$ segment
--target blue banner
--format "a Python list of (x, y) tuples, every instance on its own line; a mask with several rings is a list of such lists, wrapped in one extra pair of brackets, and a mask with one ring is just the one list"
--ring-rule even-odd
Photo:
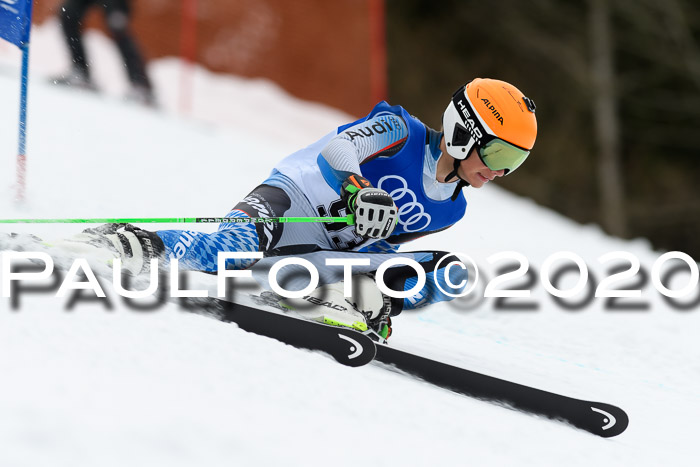
[(0, 38), (4, 39), (16, 45), (21, 48), (29, 42), (29, 35), (31, 26), (32, 6), (32, 0), (0, 0)]

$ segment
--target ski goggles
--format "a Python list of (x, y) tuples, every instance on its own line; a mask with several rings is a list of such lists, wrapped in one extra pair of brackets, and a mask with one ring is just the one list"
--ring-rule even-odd
[(530, 152), (526, 150), (511, 144), (499, 138), (493, 138), (492, 140), (477, 148), (477, 152), (481, 160), (490, 170), (494, 171), (505, 170), (505, 175), (517, 169), (527, 158)]
[(444, 115), (443, 124), (446, 138), (448, 143), (447, 148), (449, 154), (458, 159), (464, 159), (469, 155), (472, 149), (476, 147), (479, 157), (488, 168), (494, 171), (504, 170), (506, 174), (515, 171), (529, 156), (530, 151), (515, 145), (495, 136), (491, 130), (483, 123), (466, 96), (463, 88), (454, 94), (452, 101)]

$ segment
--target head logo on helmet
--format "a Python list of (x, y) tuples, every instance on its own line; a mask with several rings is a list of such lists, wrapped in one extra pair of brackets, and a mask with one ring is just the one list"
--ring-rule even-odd
[(465, 104), (464, 99), (459, 99), (456, 103), (464, 117), (464, 122), (468, 124), (466, 127), (469, 132), (472, 136), (478, 143), (483, 136), (482, 131), (478, 128), (474, 118), (471, 115), (468, 109)]
[(458, 160), (466, 159), (474, 149), (485, 164), (492, 170), (505, 170), (507, 174), (517, 169), (527, 157), (535, 142), (537, 130), (534, 102), (523, 95), (514, 85), (498, 80), (477, 78), (457, 90), (443, 115), (443, 126), (448, 154)]

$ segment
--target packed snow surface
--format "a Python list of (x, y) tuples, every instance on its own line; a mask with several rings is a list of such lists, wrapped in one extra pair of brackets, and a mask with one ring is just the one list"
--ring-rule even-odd
[[(107, 284), (109, 300), (56, 299), (55, 290), (19, 291), (19, 298), (0, 300), (0, 466), (274, 465), (534, 465), (618, 466), (697, 465), (697, 417), (700, 413), (700, 363), (698, 288), (677, 303), (695, 305), (684, 310), (669, 304), (641, 273), (612, 287), (643, 290), (640, 298), (619, 300), (618, 304), (636, 304), (633, 310), (611, 310), (610, 301), (599, 297), (573, 311), (557, 304), (538, 276), (550, 254), (566, 250), (576, 254), (588, 265), (591, 290), (610, 274), (611, 263), (602, 264), (598, 257), (617, 250), (634, 254), (649, 277), (660, 254), (643, 239), (624, 241), (606, 236), (597, 226), (578, 224), (495, 186), (466, 190), (469, 202), (466, 219), (447, 231), (415, 241), (403, 249), (437, 249), (467, 254), (476, 261), (482, 274), (474, 296), (400, 315), (394, 322), (392, 345), (472, 370), (578, 398), (620, 405), (631, 416), (628, 431), (613, 439), (603, 439), (565, 425), (458, 395), (373, 365), (355, 369), (343, 367), (325, 355), (297, 349), (239, 330), (236, 326), (181, 311), (175, 302), (142, 312), (126, 306)], [(117, 53), (107, 38), (90, 32), (87, 42), (100, 93), (61, 88), (48, 83), (48, 77), (64, 70), (68, 62), (57, 25), (51, 22), (33, 31), (29, 98), (27, 202), (21, 207), (13, 204), (20, 53), (9, 44), (0, 43), (0, 210), (2, 218), (80, 217), (186, 217), (223, 215), (265, 177), (278, 159), (353, 118), (336, 110), (290, 97), (271, 82), (217, 75), (195, 67), (193, 107), (187, 114), (178, 113), (183, 66), (175, 59), (153, 61), (150, 66), (160, 104), (158, 111), (121, 100), (127, 86)], [(532, 289), (530, 298), (507, 299), (508, 310), (498, 309), (495, 298), (483, 298), (484, 287), (508, 261), (489, 263), (488, 258), (502, 251), (518, 252), (528, 258), (532, 280), (514, 279), (497, 287)], [(81, 231), (77, 225), (4, 225), (2, 232), (19, 231), (61, 237)], [(689, 282), (688, 265), (668, 285), (677, 290)], [(574, 286), (578, 274), (569, 271), (557, 285), (563, 290)], [(213, 227), (163, 225), (158, 227), (207, 230)], [(584, 293), (563, 300), (575, 304), (586, 298)], [(515, 304), (530, 303), (535, 310), (512, 309)]]

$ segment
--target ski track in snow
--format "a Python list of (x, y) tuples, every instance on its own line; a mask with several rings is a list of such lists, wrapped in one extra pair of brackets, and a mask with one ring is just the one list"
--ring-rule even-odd
[[(437, 305), (423, 312), (406, 312), (395, 319), (392, 345), (473, 370), (574, 397), (617, 404), (629, 413), (630, 425), (626, 433), (607, 441), (563, 425), (457, 395), (373, 365), (356, 369), (343, 367), (327, 357), (241, 331), (236, 326), (183, 312), (173, 302), (148, 313), (127, 308), (108, 286), (111, 309), (102, 301), (79, 300), (72, 309), (51, 293), (22, 293), (16, 310), (7, 298), (0, 302), (0, 466), (237, 465), (583, 465), (696, 465), (696, 414), (700, 413), (700, 346), (697, 342), (698, 310), (680, 312), (672, 308), (649, 286), (643, 292), (649, 311), (606, 312), (600, 298), (579, 312), (560, 309), (538, 283), (529, 299), (541, 305), (537, 312), (496, 311), (491, 298), (470, 311), (463, 302)], [(47, 80), (68, 62), (55, 21), (33, 29), (29, 96), (28, 205), (19, 209), (12, 203), (19, 83), (19, 52), (0, 42), (0, 129), (0, 209), (3, 217), (220, 216), (266, 177), (275, 161), (352, 118), (337, 111), (290, 97), (270, 82), (217, 75), (195, 67), (195, 105), (191, 116), (176, 114), (181, 66), (175, 58), (155, 61), (149, 65), (161, 100), (161, 110), (147, 110), (121, 101), (126, 83), (111, 41), (91, 31), (87, 42), (101, 94), (55, 88)], [(566, 249), (581, 255), (599, 280), (607, 274), (597, 257), (619, 249), (634, 253), (648, 271), (658, 255), (644, 239), (624, 241), (606, 236), (597, 226), (582, 226), (494, 186), (468, 191), (468, 216), (456, 227), (403, 248), (468, 252), (491, 277), (495, 276), (485, 258), (504, 249), (524, 253), (537, 272), (549, 254)], [(81, 229), (74, 225), (14, 225), (0, 230), (32, 232), (45, 237), (71, 235)], [(274, 126), (267, 120), (272, 103), (277, 117)], [(195, 231), (212, 227), (188, 226)]]

